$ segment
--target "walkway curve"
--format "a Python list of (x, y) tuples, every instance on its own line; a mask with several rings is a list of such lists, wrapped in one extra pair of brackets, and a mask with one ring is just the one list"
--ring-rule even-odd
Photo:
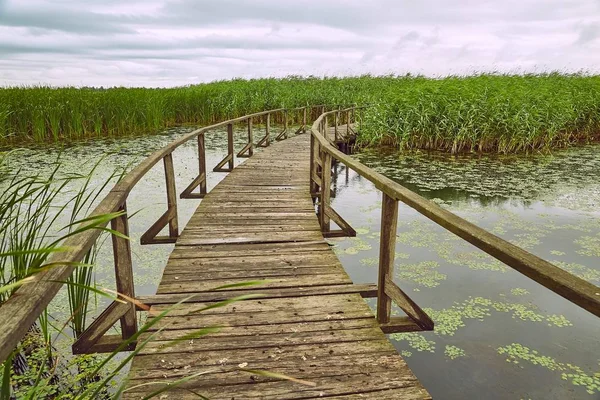
[[(134, 358), (130, 373), (129, 390), (124, 395), (125, 399), (142, 398), (168, 382), (208, 370), (213, 372), (198, 376), (165, 393), (171, 399), (197, 398), (194, 392), (212, 399), (300, 399), (328, 397), (394, 399), (426, 399), (430, 397), (381, 330), (371, 310), (359, 293), (375, 289), (352, 283), (336, 256), (322, 236), (309, 189), (310, 135), (300, 135), (269, 146), (236, 168), (205, 197), (178, 239), (155, 296), (144, 299), (155, 313), (191, 294), (197, 293), (193, 303), (186, 303), (156, 325), (153, 329), (164, 328)], [(235, 294), (247, 294), (252, 292), (264, 294), (264, 298), (247, 300), (201, 313), (191, 312)], [(218, 333), (168, 346), (168, 341), (210, 326), (223, 326)], [(240, 369), (265, 370), (312, 382), (313, 386), (245, 372)], [(268, 282), (255, 288), (240, 287), (236, 290), (214, 291), (215, 287), (233, 284), (265, 278)], [(162, 384), (140, 385), (158, 381)], [(139, 341), (149, 338), (147, 332)]]

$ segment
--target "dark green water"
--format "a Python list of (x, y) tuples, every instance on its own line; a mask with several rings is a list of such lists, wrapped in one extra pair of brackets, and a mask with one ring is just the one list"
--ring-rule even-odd
[[(420, 380), (436, 399), (488, 398), (493, 399), (600, 399), (600, 320), (509, 268), (439, 227), (408, 207), (401, 204), (394, 280), (436, 321), (436, 332), (392, 335), (394, 342)], [(355, 157), (384, 174), (474, 223), (600, 286), (600, 189), (600, 146), (589, 146), (558, 152), (552, 155), (499, 157), (449, 157), (445, 155), (365, 151)], [(355, 282), (376, 282), (381, 195), (369, 182), (339, 166), (335, 180), (337, 196), (333, 201), (334, 208), (358, 230), (358, 237), (334, 241), (338, 255)], [(158, 165), (136, 186), (128, 201), (129, 211), (139, 211), (130, 224), (137, 294), (154, 294), (172, 245), (139, 246), (139, 237), (166, 208), (162, 165)], [(85, 171), (102, 155), (99, 182), (117, 166), (133, 165), (190, 129), (173, 129), (160, 135), (112, 140), (95, 140), (72, 145), (62, 151), (61, 160), (66, 171)], [(48, 173), (61, 148), (30, 149), (17, 150), (10, 158), (10, 168), (23, 174)], [(190, 142), (173, 153), (179, 192), (197, 175), (197, 155), (194, 143)], [(104, 246), (96, 272), (97, 286), (115, 288), (111, 246)], [(226, 132), (207, 134), (207, 166), (210, 171), (226, 153)], [(197, 200), (179, 200), (180, 227), (185, 224), (198, 204)], [(66, 294), (62, 292), (52, 305), (55, 315), (67, 310)], [(210, 172), (208, 176), (208, 189), (215, 186), (224, 175)], [(237, 150), (243, 146), (244, 132), (242, 128), (236, 135)]]

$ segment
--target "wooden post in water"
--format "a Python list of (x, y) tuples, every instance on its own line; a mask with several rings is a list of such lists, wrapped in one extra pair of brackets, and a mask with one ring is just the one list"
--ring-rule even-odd
[[(133, 276), (130, 240), (113, 234), (112, 237), (113, 253), (117, 292), (131, 298), (135, 298), (134, 281)], [(127, 339), (134, 335), (137, 331), (137, 320), (135, 304), (130, 303), (130, 309), (120, 320), (123, 339)], [(129, 238), (128, 220), (126, 202), (119, 209), (123, 214), (111, 220), (111, 229)]]
[(199, 177), (204, 176), (204, 179), (201, 180), (199, 186), (201, 194), (207, 194), (207, 172), (206, 168), (205, 145), (205, 137), (204, 132), (198, 135), (198, 148), (199, 170)]
[(179, 235), (177, 209), (177, 202), (176, 187), (173, 163), (172, 153), (168, 153), (163, 159), (165, 171), (168, 211), (172, 212), (169, 220), (169, 237), (173, 239), (177, 238)]
[(380, 239), (379, 269), (378, 282), (377, 311), (377, 319), (380, 324), (385, 324), (390, 322), (391, 308), (392, 299), (385, 293), (385, 283), (386, 277), (392, 280), (394, 263), (398, 212), (398, 201), (390, 197), (384, 191), (382, 201), (382, 209)]

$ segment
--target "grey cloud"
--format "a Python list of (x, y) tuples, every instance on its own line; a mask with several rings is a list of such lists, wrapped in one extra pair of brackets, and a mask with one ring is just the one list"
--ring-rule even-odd
[(577, 39), (575, 43), (581, 45), (595, 40), (600, 37), (600, 23), (592, 23), (586, 25), (582, 27), (580, 31)]
[(111, 15), (97, 13), (57, 6), (42, 6), (30, 7), (19, 5), (4, 6), (4, 12), (0, 13), (0, 25), (16, 27), (33, 28), (69, 32), (87, 35), (93, 34), (127, 33), (134, 32), (131, 28), (126, 26), (125, 22), (134, 20), (133, 18), (123, 17), (118, 17)]

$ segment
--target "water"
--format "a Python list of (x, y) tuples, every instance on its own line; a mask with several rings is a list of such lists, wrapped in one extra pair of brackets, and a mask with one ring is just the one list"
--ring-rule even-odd
[[(436, 321), (436, 332), (393, 335), (392, 340), (417, 376), (434, 397), (440, 399), (486, 398), (495, 399), (600, 399), (600, 320), (504, 265), (439, 227), (407, 206), (400, 205), (395, 281)], [(596, 179), (600, 165), (600, 146), (587, 146), (559, 152), (552, 155), (498, 157), (453, 157), (432, 153), (401, 154), (396, 152), (366, 151), (354, 157), (400, 183), (474, 223), (600, 286), (600, 182)], [(334, 179), (337, 196), (332, 205), (358, 232), (357, 238), (332, 240), (345, 268), (357, 283), (376, 283), (381, 205), (381, 194), (367, 181), (338, 165)], [(159, 135), (110, 140), (96, 140), (74, 144), (66, 148), (20, 149), (11, 156), (10, 168), (23, 174), (49, 173), (58, 154), (66, 171), (84, 172), (103, 155), (97, 182), (111, 173), (114, 167), (135, 165), (148, 155), (191, 129), (178, 127)], [(166, 209), (164, 173), (160, 162), (133, 190), (128, 201), (129, 212), (139, 211), (130, 221), (136, 294), (154, 294), (172, 245), (139, 246), (139, 237)], [(178, 193), (197, 176), (197, 153), (194, 140), (174, 152), (174, 160)], [(209, 171), (226, 155), (226, 131), (216, 131), (206, 135), (207, 167)], [(100, 287), (115, 288), (111, 246), (104, 246), (96, 270), (96, 280)], [(179, 222), (183, 227), (198, 204), (199, 200), (179, 200)], [(66, 295), (63, 290), (51, 306), (55, 315), (67, 312)], [(214, 187), (225, 174), (208, 172), (208, 189)], [(236, 150), (244, 145), (245, 131), (242, 126), (236, 133)], [(97, 313), (103, 309), (104, 300), (100, 298)]]
[[(600, 399), (600, 320), (445, 230), (402, 203), (400, 209), (394, 278), (401, 288), (432, 316), (436, 324), (435, 332), (391, 335), (395, 345), (433, 397), (441, 399), (485, 398), (494, 399)], [(454, 157), (433, 153), (404, 153), (369, 150), (354, 156), (359, 160), (414, 191), (481, 227), (595, 284), (600, 285), (600, 185), (596, 173), (600, 168), (600, 146), (588, 146), (559, 152), (551, 155), (498, 157), (494, 156), (472, 156)], [(336, 251), (353, 280), (358, 283), (376, 282), (381, 208), (381, 194), (370, 182), (338, 165), (334, 207), (358, 232), (357, 237), (337, 241)]]

